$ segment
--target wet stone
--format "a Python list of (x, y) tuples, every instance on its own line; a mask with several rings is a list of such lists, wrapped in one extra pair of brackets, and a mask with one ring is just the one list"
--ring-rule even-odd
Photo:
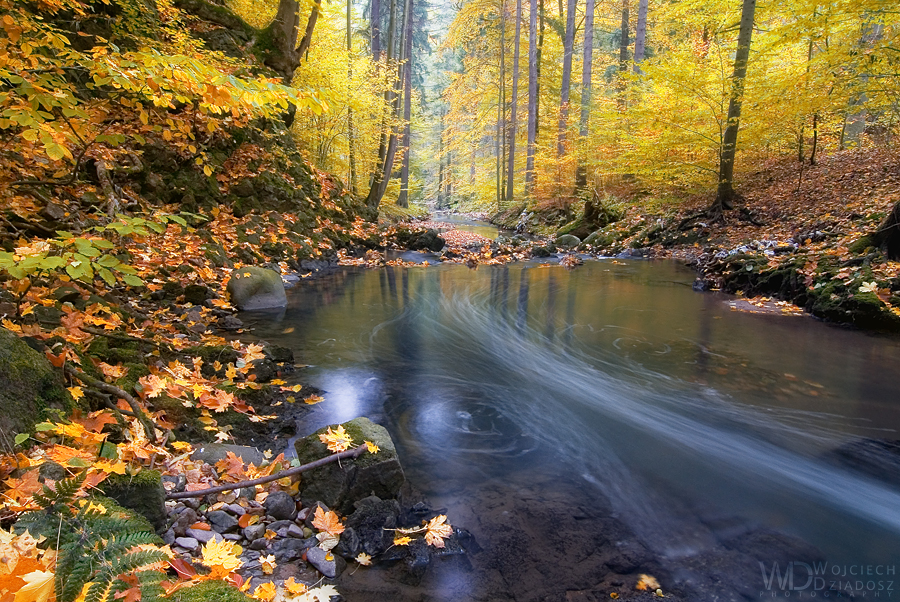
[(297, 510), (296, 503), (293, 497), (286, 493), (281, 491), (277, 491), (269, 495), (265, 500), (264, 504), (267, 514), (278, 520), (293, 520), (297, 514)]
[(187, 530), (190, 526), (198, 521), (198, 516), (196, 512), (193, 508), (185, 508), (179, 515), (175, 521), (172, 528), (176, 536), (185, 536)]
[(199, 549), (200, 545), (199, 541), (195, 538), (191, 537), (179, 537), (174, 540), (174, 544), (188, 551), (195, 551)]
[(220, 541), (223, 539), (222, 535), (214, 531), (209, 531), (190, 528), (186, 530), (186, 535), (195, 539), (202, 543), (206, 543), (213, 539)]
[(258, 551), (265, 550), (268, 546), (268, 540), (261, 537), (251, 542), (249, 546), (250, 550), (260, 550)]
[(286, 534), (288, 537), (299, 538), (301, 539), (305, 537), (304, 530), (295, 524), (292, 524), (286, 528)]
[(220, 533), (224, 533), (238, 529), (238, 520), (234, 518), (231, 514), (221, 510), (207, 512), (207, 519), (215, 531)]
[(224, 510), (232, 514), (237, 516), (241, 516), (247, 513), (247, 512), (243, 507), (238, 504), (232, 503), (224, 507)]
[(256, 524), (246, 527), (243, 531), (243, 535), (245, 539), (251, 542), (263, 537), (266, 529), (266, 525), (262, 524)]
[(316, 547), (312, 547), (307, 552), (307, 561), (318, 570), (327, 578), (335, 578), (341, 573), (346, 566), (346, 561), (339, 556)]
[(171, 545), (175, 544), (176, 536), (173, 529), (169, 529), (164, 533), (162, 537), (163, 541), (166, 545)]

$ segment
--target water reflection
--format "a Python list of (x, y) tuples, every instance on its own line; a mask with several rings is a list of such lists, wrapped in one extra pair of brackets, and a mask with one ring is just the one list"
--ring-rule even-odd
[[(798, 534), (822, 548), (831, 560), (887, 562), (900, 552), (900, 493), (897, 488), (822, 462), (823, 455), (858, 436), (894, 438), (900, 424), (899, 387), (892, 375), (900, 356), (898, 343), (831, 327), (804, 318), (734, 313), (715, 295), (691, 292), (691, 273), (672, 264), (591, 262), (574, 271), (528, 264), (471, 270), (458, 266), (342, 272), (291, 290), (292, 304), (280, 323), (260, 324), (257, 332), (270, 341), (293, 346), (304, 360), (315, 365), (314, 379), (327, 393), (325, 402), (315, 407), (311, 429), (365, 414), (388, 426), (416, 483), (447, 503), (458, 501), (459, 491), (525, 475), (546, 460), (556, 464), (560, 482), (574, 474), (599, 487), (629, 524), (660, 552), (675, 556), (705, 548), (717, 535), (711, 516), (763, 525)], [(292, 334), (280, 334), (286, 324), (297, 326)]]

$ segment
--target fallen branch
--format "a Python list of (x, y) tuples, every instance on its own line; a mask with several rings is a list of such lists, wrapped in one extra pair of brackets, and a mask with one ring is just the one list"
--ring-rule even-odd
[(80, 326), (79, 329), (87, 333), (108, 338), (114, 340), (126, 342), (134, 342), (147, 345), (173, 354), (178, 354), (178, 351), (165, 343), (160, 343), (134, 336), (113, 331), (106, 331), (83, 326)]
[(121, 388), (94, 378), (75, 368), (72, 364), (66, 363), (64, 367), (65, 372), (84, 383), (98, 390), (118, 397), (125, 400), (131, 408), (135, 416), (141, 423), (149, 440), (156, 442), (155, 427), (152, 422), (141, 409), (139, 404), (135, 398)]
[(258, 485), (274, 481), (320, 467), (327, 464), (347, 458), (356, 458), (368, 449), (364, 444), (356, 448), (328, 456), (300, 466), (281, 471), (269, 476), (195, 491), (166, 494), (166, 499), (184, 499), (204, 496)]

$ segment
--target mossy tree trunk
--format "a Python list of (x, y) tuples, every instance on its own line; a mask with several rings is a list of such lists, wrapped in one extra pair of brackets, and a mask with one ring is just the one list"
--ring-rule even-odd
[(900, 202), (897, 202), (892, 208), (877, 230), (873, 233), (872, 238), (874, 245), (882, 248), (889, 259), (896, 260), (900, 259)]

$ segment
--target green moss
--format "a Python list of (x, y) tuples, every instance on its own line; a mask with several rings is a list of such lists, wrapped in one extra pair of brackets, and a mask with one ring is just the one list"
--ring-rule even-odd
[(161, 479), (161, 474), (155, 470), (142, 470), (135, 475), (110, 475), (99, 487), (106, 495), (125, 507), (144, 516), (157, 530), (165, 526), (166, 514), (164, 505), (165, 499), (165, 493)]
[(210, 581), (205, 581), (195, 586), (181, 589), (174, 593), (169, 599), (173, 602), (254, 602), (254, 600), (243, 593), (235, 587), (228, 584), (223, 581), (212, 580)]
[(0, 328), (0, 431), (7, 433), (31, 432), (35, 423), (45, 418), (50, 410), (57, 409), (67, 413), (74, 409), (75, 405), (64, 384), (58, 371), (54, 369), (44, 356), (30, 347), (26, 342), (5, 329)]
[(873, 237), (870, 235), (865, 235), (860, 238), (849, 245), (848, 250), (855, 254), (861, 254), (870, 248), (876, 246)]

